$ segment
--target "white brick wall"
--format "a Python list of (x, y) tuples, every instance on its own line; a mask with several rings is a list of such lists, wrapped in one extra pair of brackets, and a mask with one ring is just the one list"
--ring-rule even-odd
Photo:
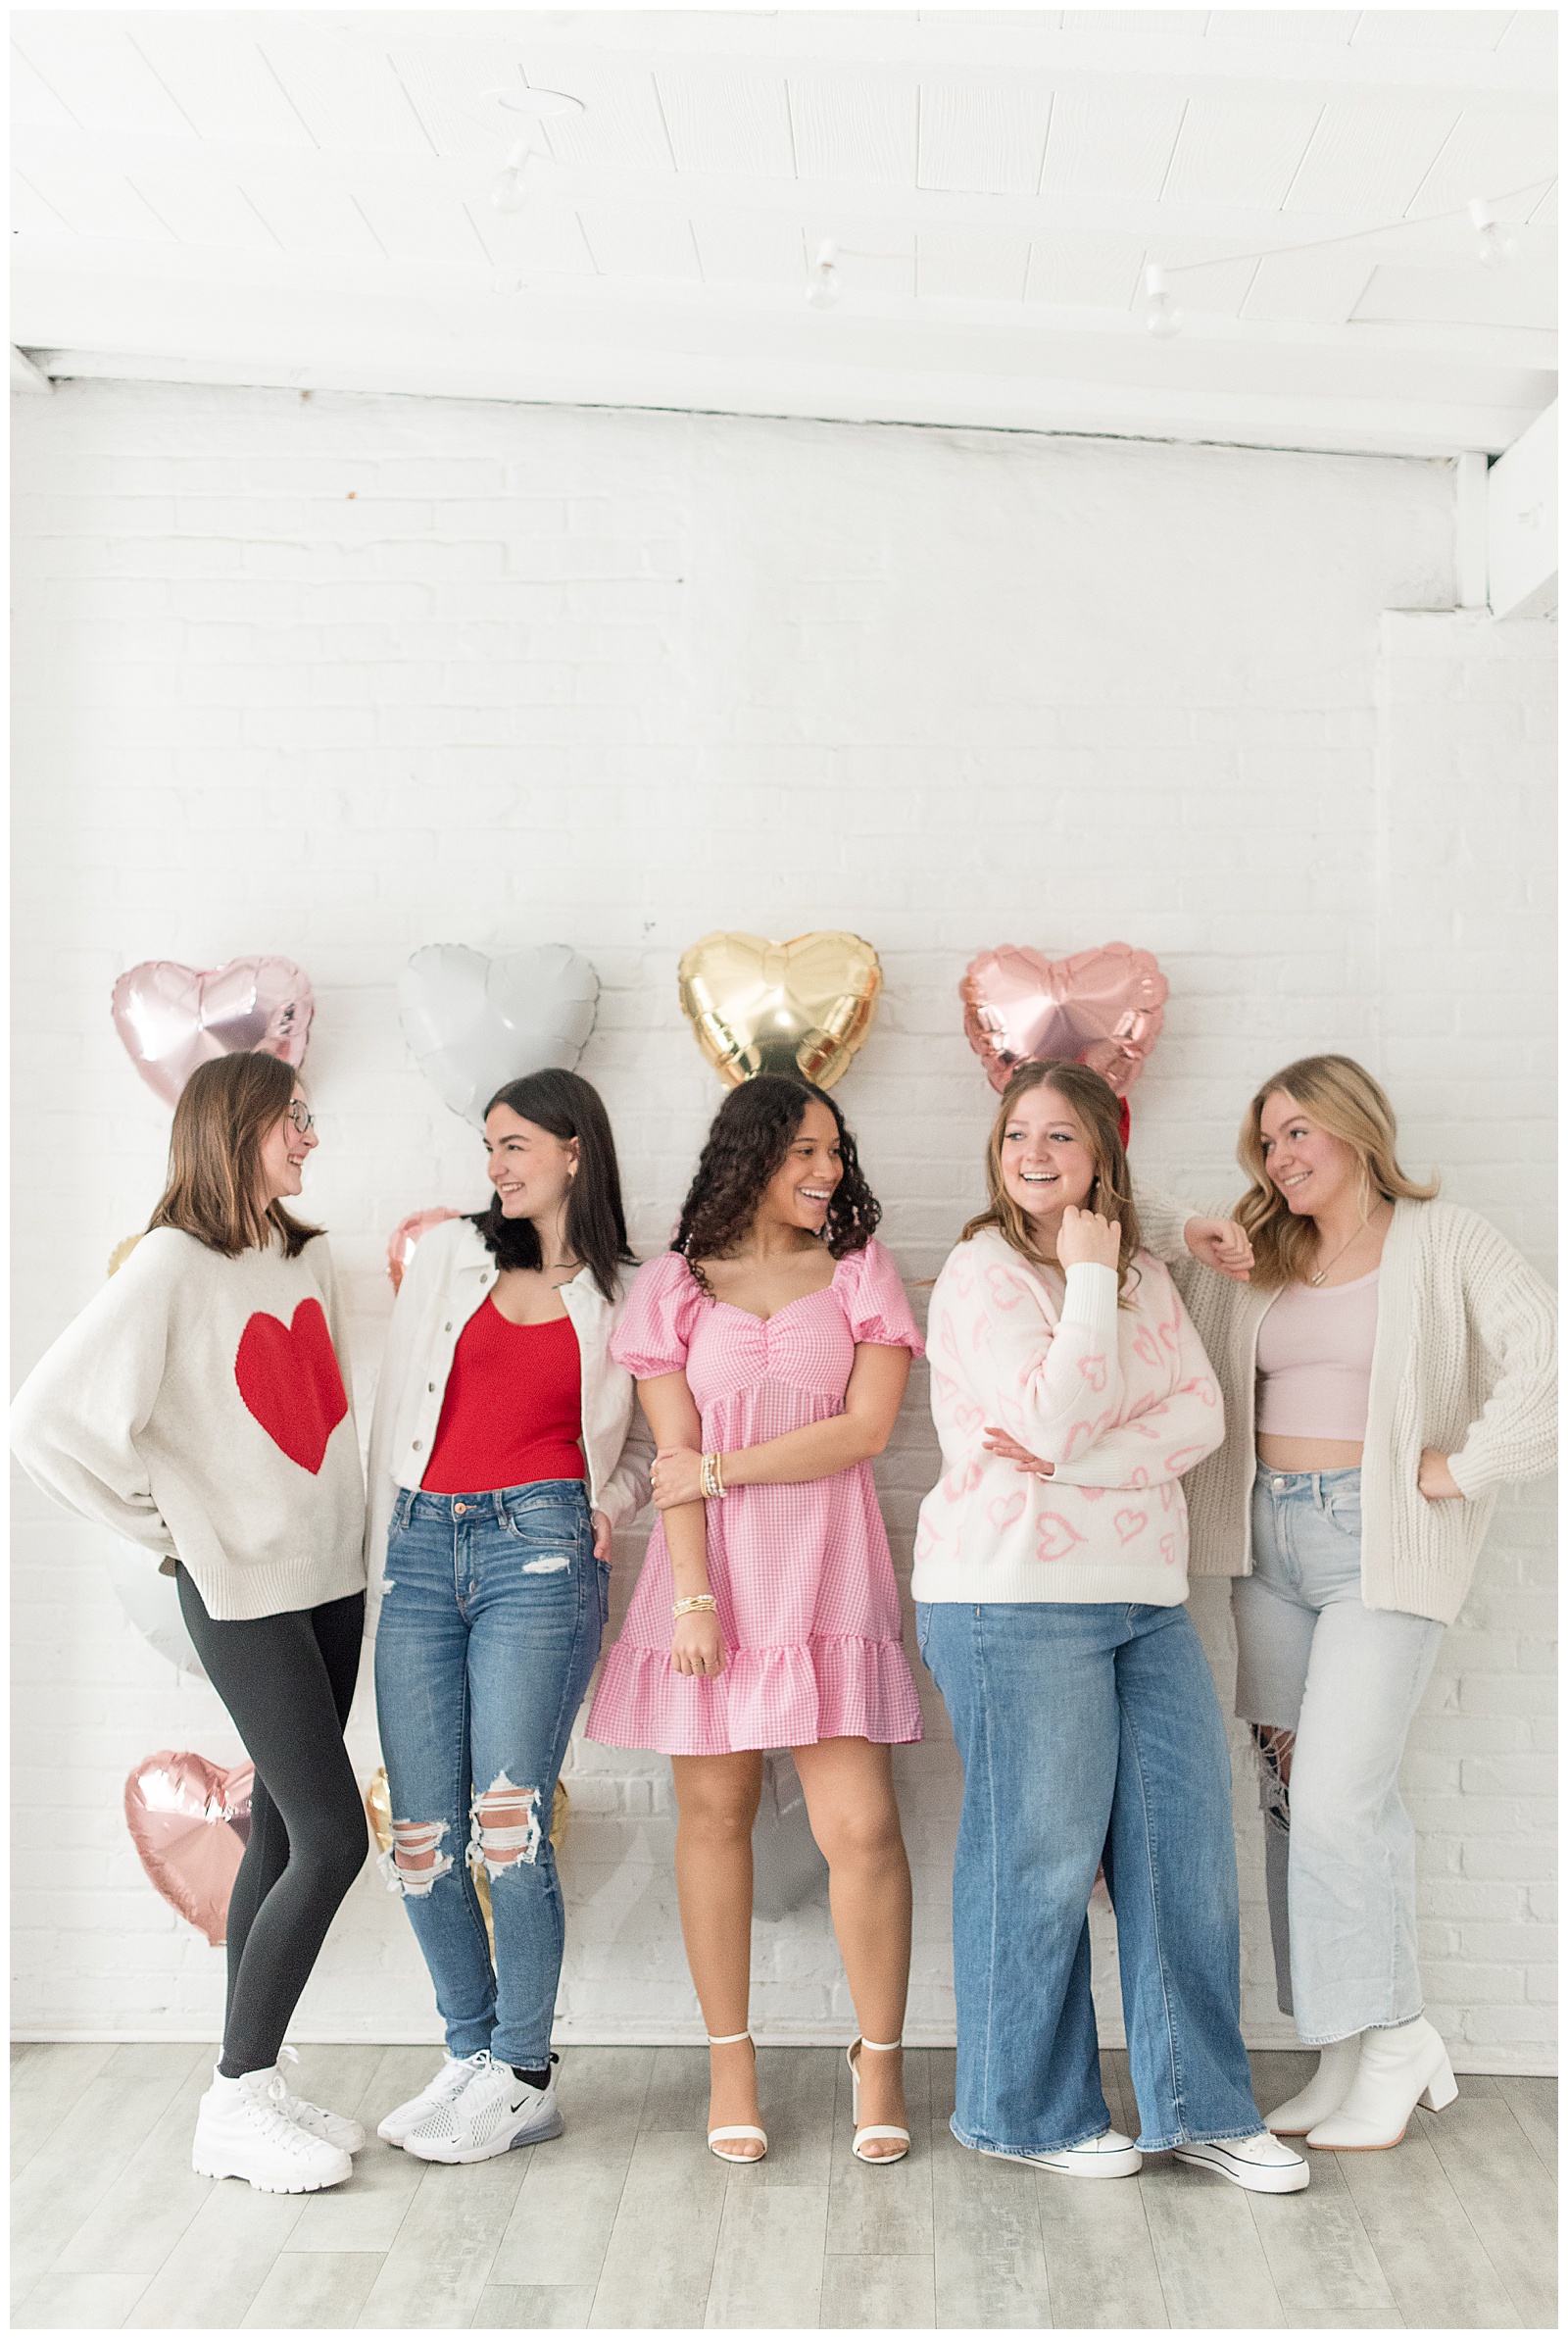
[[(400, 964), (422, 942), (572, 942), (600, 970), (604, 1007), (583, 1064), (615, 1116), (639, 1246), (662, 1244), (717, 1090), (679, 1016), (678, 951), (708, 928), (854, 927), (880, 949), (889, 986), (871, 1040), (841, 1087), (907, 1275), (931, 1274), (974, 1197), (991, 1096), (961, 1035), (955, 985), (976, 948), (1017, 938), (1063, 952), (1117, 937), (1154, 949), (1173, 985), (1164, 1040), (1136, 1097), (1135, 1160), (1199, 1196), (1226, 1188), (1239, 1106), (1270, 1065), (1315, 1046), (1351, 1049), (1391, 1080), (1412, 1164), (1443, 1163), (1450, 1195), (1485, 1209), (1544, 1267), (1550, 1232), (1549, 629), (1425, 614), (1451, 600), (1451, 474), (1441, 465), (945, 431), (86, 383), (17, 408), (18, 1370), (85, 1300), (157, 1193), (169, 1119), (123, 1058), (107, 1014), (112, 979), (136, 960), (284, 952), (309, 969), (320, 1005), (307, 1070), (324, 1137), (309, 1191), (353, 1280), (362, 1405), (390, 1301), (381, 1249), (406, 1210), (481, 1197), (474, 1138), (436, 1104), (402, 1046), (392, 993)], [(222, 1964), (144, 1883), (120, 1816), (124, 1772), (159, 1745), (238, 1754), (218, 1701), (153, 1656), (109, 1594), (97, 1538), (21, 1489), (16, 1546), (17, 2020), (24, 2031), (213, 2035)], [(1470, 2068), (1550, 2066), (1550, 1505), (1538, 1487), (1507, 1502), (1416, 1729), (1407, 1777), (1421, 1828), (1424, 1947), (1435, 2013)], [(669, 1870), (669, 1791), (662, 1763), (579, 1745), (572, 1760), (571, 1943), (562, 2004), (566, 2038), (695, 2035)], [(431, 2037), (430, 1993), (400, 1911), (368, 1871), (340, 1917), (299, 2017), (302, 2036)], [(899, 1761), (918, 1889), (912, 2037), (950, 2035), (947, 1884), (956, 1775), (939, 1700), (927, 1696), (929, 1738)], [(758, 1929), (756, 2018), (769, 2038), (848, 2036), (850, 2015), (823, 1911)], [(1249, 2036), (1288, 2043), (1272, 2005), (1252, 1785), (1237, 1750)], [(901, 1567), (934, 1456), (919, 1375), (881, 1481)], [(1224, 1592), (1202, 1585), (1194, 1606), (1226, 1691), (1232, 1653)], [(362, 1776), (376, 1760), (364, 1697), (351, 1735)], [(621, 1606), (642, 1538), (621, 1550)]]

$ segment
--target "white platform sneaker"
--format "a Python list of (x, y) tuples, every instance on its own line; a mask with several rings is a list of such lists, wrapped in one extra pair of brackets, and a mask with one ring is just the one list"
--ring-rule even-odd
[(377, 2125), (377, 2136), (394, 2147), (404, 2147), (409, 2134), (421, 2125), (430, 2115), (447, 2104), (467, 2085), (479, 2066), (477, 2057), (456, 2058), (448, 2055), (422, 2090), (388, 2114)]
[(200, 2101), (191, 2164), (197, 2173), (216, 2179), (238, 2177), (265, 2192), (291, 2194), (325, 2189), (346, 2181), (354, 2171), (349, 2152), (297, 2124), (278, 2107), (285, 2091), (276, 2068), (249, 2073), (237, 2079), (224, 2078), (215, 2067), (212, 2085)]
[(1354, 2080), (1360, 2060), (1361, 2034), (1357, 2033), (1322, 2048), (1317, 2069), (1304, 2088), (1266, 2115), (1266, 2127), (1276, 2135), (1300, 2136), (1340, 2109)]
[(1025, 2156), (993, 2152), (987, 2155), (1020, 2165), (1045, 2168), (1074, 2177), (1102, 2180), (1136, 2175), (1142, 2167), (1142, 2154), (1130, 2138), (1110, 2127), (1097, 2136), (1060, 2152)]
[(352, 2154), (362, 2150), (367, 2140), (364, 2125), (350, 2117), (333, 2113), (288, 2091), (281, 2067), (284, 2063), (298, 2065), (299, 2056), (293, 2048), (285, 2045), (280, 2051), (277, 2074), (282, 2089), (275, 2101), (284, 2115), (311, 2134)]
[(1423, 2016), (1397, 2027), (1364, 2032), (1355, 2077), (1340, 2108), (1310, 2129), (1306, 2141), (1312, 2149), (1372, 2151), (1390, 2149), (1400, 2142), (1417, 2102), (1435, 2113), (1451, 2103), (1459, 2093), (1441, 2034)]
[(1285, 2194), (1308, 2188), (1311, 2168), (1302, 2155), (1264, 2129), (1245, 2138), (1181, 2145), (1173, 2150), (1176, 2161), (1210, 2171), (1245, 2189), (1268, 2194)]
[(451, 2164), (470, 2164), (560, 2136), (564, 2128), (556, 2094), (554, 2071), (543, 2090), (517, 2077), (510, 2065), (493, 2061), (486, 2050), (469, 2059), (475, 2067), (466, 2084), (405, 2135), (404, 2150), (420, 2159)]

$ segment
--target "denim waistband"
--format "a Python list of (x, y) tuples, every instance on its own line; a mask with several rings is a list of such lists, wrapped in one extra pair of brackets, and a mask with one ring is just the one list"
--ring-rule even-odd
[(458, 1494), (441, 1494), (422, 1489), (408, 1490), (410, 1516), (422, 1510), (424, 1515), (451, 1520), (455, 1516), (477, 1514), (487, 1509), (501, 1522), (530, 1509), (558, 1509), (568, 1506), (580, 1507), (586, 1514), (588, 1506), (587, 1482), (580, 1478), (535, 1481), (508, 1488)]
[(1258, 1460), (1256, 1468), (1254, 1486), (1281, 1497), (1309, 1493), (1320, 1500), (1326, 1488), (1331, 1493), (1352, 1481), (1359, 1483), (1362, 1467), (1315, 1471), (1288, 1471), (1275, 1469)]

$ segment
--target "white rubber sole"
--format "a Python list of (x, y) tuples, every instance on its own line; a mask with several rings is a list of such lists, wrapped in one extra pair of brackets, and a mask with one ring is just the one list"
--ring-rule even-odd
[(1019, 2165), (1035, 2167), (1080, 2179), (1106, 2180), (1135, 2176), (1142, 2170), (1143, 2155), (1135, 2145), (1091, 2157), (1074, 2152), (1057, 2155), (1020, 2156), (980, 2148), (985, 2155)]
[(328, 2189), (346, 2181), (353, 2174), (352, 2160), (339, 2175), (316, 2177), (301, 2176), (293, 2182), (253, 2174), (244, 2168), (227, 2165), (227, 2156), (205, 2155), (192, 2151), (192, 2166), (195, 2173), (217, 2181), (235, 2179), (249, 2183), (252, 2188), (271, 2194), (297, 2194)]
[[(1172, 2155), (1175, 2160), (1220, 2177), (1244, 2189), (1263, 2194), (1282, 2195), (1307, 2189), (1310, 2182), (1310, 2167), (1303, 2160), (1293, 2167), (1270, 2169), (1237, 2159), (1214, 2159), (1178, 2147)], [(1213, 2146), (1210, 2151), (1223, 2152), (1223, 2146)]]
[(493, 2139), (483, 2145), (460, 2150), (434, 2141), (421, 2141), (412, 2133), (405, 2141), (402, 2149), (422, 2160), (447, 2165), (470, 2165), (559, 2137), (564, 2133), (564, 2120), (558, 2109), (550, 2120), (527, 2127), (507, 2140)]

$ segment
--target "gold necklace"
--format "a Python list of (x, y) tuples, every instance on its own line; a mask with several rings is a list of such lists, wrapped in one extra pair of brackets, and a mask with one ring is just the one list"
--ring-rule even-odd
[(1323, 1283), (1327, 1273), (1338, 1261), (1371, 1224), (1371, 1219), (1364, 1219), (1350, 1236), (1324, 1266), (1307, 1279), (1310, 1287), (1320, 1287)]

